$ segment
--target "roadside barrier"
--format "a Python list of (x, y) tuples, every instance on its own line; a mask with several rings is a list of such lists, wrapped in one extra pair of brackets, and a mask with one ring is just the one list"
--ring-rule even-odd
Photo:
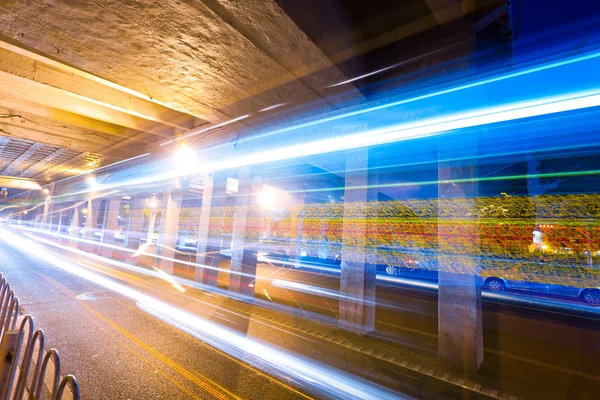
[(59, 400), (80, 399), (80, 392), (76, 378), (72, 375), (68, 375), (61, 379), (60, 372), (60, 358), (57, 349), (51, 349), (44, 353), (45, 340), (43, 331), (39, 329), (35, 330), (33, 319), (30, 315), (19, 316), (19, 300), (4, 276), (0, 272), (0, 400), (37, 400), (49, 398), (53, 400)]

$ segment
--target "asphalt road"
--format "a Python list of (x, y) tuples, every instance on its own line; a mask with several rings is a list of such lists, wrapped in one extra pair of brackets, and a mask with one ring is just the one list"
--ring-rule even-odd
[[(512, 305), (489, 301), (484, 302), (485, 361), (479, 374), (462, 378), (478, 383), (479, 388), (466, 390), (457, 373), (439, 364), (435, 358), (437, 327), (437, 298), (435, 291), (384, 284), (378, 285), (377, 331), (366, 337), (341, 332), (335, 325), (338, 303), (328, 290), (339, 286), (336, 276), (280, 267), (263, 263), (259, 265), (255, 302), (238, 301), (217, 290), (205, 290), (184, 285), (184, 294), (173, 283), (144, 268), (133, 269), (66, 249), (49, 242), (36, 242), (36, 247), (22, 246), (32, 239), (11, 228), (11, 233), (23, 239), (19, 246), (0, 241), (0, 269), (12, 284), (26, 313), (31, 313), (47, 334), (48, 346), (59, 348), (63, 361), (63, 372), (77, 375), (85, 399), (290, 398), (349, 397), (349, 393), (335, 389), (336, 379), (349, 379), (357, 389), (376, 395), (436, 398), (486, 398), (478, 392), (493, 394), (493, 389), (527, 398), (594, 398), (600, 379), (598, 365), (600, 325), (598, 319), (554, 311), (541, 311), (530, 305)], [(130, 289), (202, 319), (206, 337), (186, 325), (149, 311), (139, 297), (127, 295)], [(247, 338), (255, 348), (269, 344), (264, 353), (276, 348), (286, 359), (273, 362), (249, 350), (239, 351)], [(318, 374), (314, 382), (301, 376), (304, 367)], [(187, 277), (191, 270), (182, 264), (177, 266), (175, 275)], [(285, 282), (299, 282), (303, 291), (286, 286)], [(307, 287), (325, 289), (322, 293), (306, 292)], [(226, 272), (220, 274), (220, 286), (226, 286)], [(228, 331), (209, 331), (213, 325)], [(226, 271), (229, 263), (223, 259), (221, 267)], [(229, 340), (229, 331), (241, 335)], [(283, 369), (291, 360), (293, 371)], [(112, 289), (110, 281), (120, 287)]]
[[(485, 376), (484, 381), (500, 390), (530, 398), (595, 398), (600, 388), (600, 309), (585, 305), (577, 300), (558, 298), (521, 292), (509, 292), (501, 294), (486, 294), (483, 304), (484, 360), (480, 373)], [(437, 349), (437, 294), (435, 289), (417, 283), (413, 286), (381, 280), (377, 287), (376, 331), (372, 335), (388, 345), (395, 344), (431, 355), (430, 363), (434, 363)], [(339, 301), (332, 295), (339, 287), (339, 277), (334, 273), (316, 272), (310, 269), (284, 268), (277, 264), (261, 263), (258, 268), (256, 290), (257, 297), (268, 297), (276, 302), (337, 319)], [(192, 271), (182, 263), (176, 272), (182, 277)], [(227, 286), (227, 274), (221, 272), (219, 282), (222, 287)], [(229, 260), (222, 260), (220, 267), (225, 271), (229, 268)], [(284, 283), (293, 282), (293, 286)]]

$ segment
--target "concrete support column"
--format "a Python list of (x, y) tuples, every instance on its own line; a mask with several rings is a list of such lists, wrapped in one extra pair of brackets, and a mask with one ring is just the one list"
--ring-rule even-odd
[[(163, 258), (158, 259), (158, 267), (165, 272), (169, 274), (173, 274), (173, 270), (175, 253), (175, 247), (177, 243), (179, 221), (181, 206), (183, 192), (178, 189), (174, 189), (164, 195), (163, 202), (164, 206), (161, 221), (161, 227), (162, 233), (160, 237), (159, 253)], [(152, 241), (150, 226), (149, 227), (149, 236), (148, 240)]]
[(301, 259), (302, 227), (302, 222), (305, 197), (305, 193), (300, 193), (300, 196), (297, 198), (293, 207), (293, 215), (289, 234), (290, 238), (289, 257), (289, 262), (294, 265), (295, 268), (299, 268), (301, 264)]
[(147, 243), (151, 245), (153, 242), (154, 234), (156, 223), (157, 212), (153, 210), (149, 210), (148, 221), (148, 230), (147, 230), (145, 239)]
[(101, 246), (101, 255), (104, 257), (111, 258), (114, 250), (111, 246), (114, 246), (115, 242), (115, 234), (118, 227), (118, 215), (122, 199), (120, 196), (115, 198), (110, 198), (107, 202), (107, 210), (105, 210), (105, 221), (103, 229), (102, 240), (107, 246)]
[(48, 231), (52, 231), (56, 220), (56, 216), (54, 212), (54, 205), (52, 204), (50, 204), (49, 211), (47, 218), (47, 223), (46, 228)]
[(55, 225), (58, 220), (57, 221), (57, 216), (55, 212), (55, 208), (56, 208), (54, 203), (50, 202), (48, 214), (46, 220), (46, 227), (49, 231), (53, 230), (53, 226)]
[[(479, 230), (476, 218), (476, 197), (478, 193), (478, 184), (475, 180), (478, 176), (477, 162), (474, 158), (477, 154), (477, 141), (474, 134), (468, 138), (461, 139), (459, 148), (453, 138), (439, 138), (438, 193), (438, 263), (439, 277), (438, 308), (438, 354), (440, 359), (465, 371), (477, 371), (483, 360), (482, 313), (481, 285), (475, 256), (479, 248)], [(460, 218), (460, 238), (456, 237), (456, 218)], [(458, 215), (446, 215), (451, 202), (455, 211)], [(470, 161), (444, 162), (445, 159), (466, 159)], [(455, 207), (459, 203), (463, 207)]]
[(341, 328), (361, 334), (373, 331), (375, 327), (375, 310), (376, 266), (370, 256), (376, 250), (368, 248), (370, 231), (368, 224), (367, 205), (368, 200), (377, 200), (377, 188), (367, 188), (372, 181), (369, 177), (369, 154), (367, 148), (354, 153), (349, 154), (346, 159), (346, 169), (344, 199), (344, 217), (343, 221), (340, 290), (341, 297), (339, 307), (340, 312), (339, 321)]
[[(130, 250), (136, 251), (139, 249), (142, 232), (143, 222), (145, 217), (146, 197), (141, 195), (132, 197), (130, 205), (128, 228), (125, 240), (125, 247)], [(133, 252), (127, 252), (126, 257), (126, 262), (135, 265), (137, 262), (137, 258), (132, 256)]]
[(44, 202), (43, 211), (41, 216), (40, 223), (39, 227), (42, 229), (46, 229), (48, 228), (48, 224), (50, 208), (50, 200), (46, 199)]
[(238, 194), (232, 236), (232, 252), (229, 282), (229, 290), (241, 294), (252, 297), (254, 296), (254, 283), (256, 278), (257, 256), (257, 249), (252, 248), (251, 244), (257, 241), (261, 222), (256, 214), (256, 195), (259, 191), (262, 183), (258, 181), (252, 181), (251, 171), (249, 167), (244, 167), (240, 169), (239, 176)]
[[(100, 199), (89, 199), (87, 203), (86, 212), (85, 234), (84, 236), (86, 240), (90, 240), (92, 241), (96, 239), (95, 234), (98, 230), (97, 226), (98, 214), (100, 206)], [(91, 252), (95, 250), (95, 246), (84, 242), (83, 249), (87, 251)]]
[(203, 182), (203, 190), (202, 205), (198, 231), (198, 243), (196, 259), (196, 263), (208, 266), (206, 267), (196, 267), (195, 272), (195, 281), (213, 286), (217, 285), (219, 263), (220, 259), (221, 241), (223, 221), (223, 207), (225, 206), (226, 192), (226, 184), (227, 178), (225, 174), (206, 173), (204, 177)]
[(48, 189), (48, 193), (45, 199), (44, 203), (43, 210), (40, 222), (40, 228), (45, 229), (50, 229), (50, 225), (52, 208), (51, 197), (55, 188), (54, 183)]
[(58, 223), (56, 228), (56, 232), (61, 234), (61, 230), (65, 223), (64, 218), (65, 211), (63, 209), (64, 206), (61, 205), (61, 210), (58, 215)]
[(77, 205), (72, 209), (72, 213), (70, 227), (70, 236), (74, 237), (70, 241), (70, 245), (73, 247), (78, 247), (79, 243), (79, 232), (81, 228), (80, 217), (80, 211)]

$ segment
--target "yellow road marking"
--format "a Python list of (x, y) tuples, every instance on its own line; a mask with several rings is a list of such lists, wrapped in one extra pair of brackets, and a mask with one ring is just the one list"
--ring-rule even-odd
[[(178, 373), (217, 398), (225, 400), (231, 398), (242, 400), (237, 396), (215, 382), (203, 375), (198, 373), (192, 373), (151, 346), (141, 340), (129, 332), (113, 321), (107, 318), (82, 301), (76, 298), (76, 294), (71, 291), (67, 288), (50, 278), (39, 274), (43, 278), (63, 292), (77, 301), (83, 307), (92, 313), (103, 322), (110, 326), (122, 335), (128, 338)], [(218, 392), (216, 388), (211, 387), (210, 384), (214, 385), (224, 393)], [(225, 392), (229, 397), (224, 395)]]
[[(198, 341), (201, 345), (238, 364), (285, 388), (293, 392), (306, 399), (313, 400), (313, 398), (284, 383), (254, 367), (239, 360), (222, 351), (211, 346), (201, 341)], [(89, 263), (105, 269), (108, 271), (102, 271), (96, 268), (91, 267), (85, 263), (78, 262), (79, 264), (103, 274), (119, 279), (108, 272), (109, 271), (117, 272), (118, 274), (129, 277), (144, 284), (144, 280), (126, 273), (125, 273), (108, 268), (95, 263)], [(145, 317), (150, 315), (141, 310), (126, 303), (114, 297), (107, 293), (103, 293), (108, 297), (131, 310), (144, 315)], [(158, 319), (156, 319), (171, 329), (180, 334), (185, 334), (185, 333)], [(87, 308), (88, 304), (81, 304)]]

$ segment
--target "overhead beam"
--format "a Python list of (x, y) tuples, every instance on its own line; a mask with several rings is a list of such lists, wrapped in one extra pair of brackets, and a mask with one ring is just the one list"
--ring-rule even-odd
[(0, 176), (0, 187), (25, 190), (40, 190), (41, 188), (39, 184), (36, 181), (28, 179), (11, 177), (9, 176)]
[[(86, 117), (82, 115), (61, 110), (21, 100), (5, 95), (0, 98), (0, 107), (12, 111), (17, 114), (21, 113), (25, 113), (48, 119), (62, 123), (107, 134), (121, 138), (129, 138), (138, 131), (132, 131), (131, 129), (102, 121)], [(141, 137), (137, 141), (148, 144), (153, 142)]]
[[(17, 124), (4, 120), (0, 120), (0, 136), (6, 136), (19, 138), (35, 142), (39, 142), (55, 146), (67, 148), (78, 151), (85, 151), (96, 152), (100, 149), (116, 142), (106, 140), (83, 132), (73, 132), (57, 129), (53, 132), (40, 127), (35, 128), (35, 124), (29, 123)], [(130, 145), (121, 151), (121, 154), (126, 157), (139, 153), (139, 149), (135, 149)]]
[(173, 122), (182, 113), (169, 108), (154, 101), (149, 101), (149, 97), (97, 77), (43, 56), (10, 43), (0, 41), (0, 70), (9, 74), (22, 77), (31, 81), (75, 94), (108, 108), (140, 118), (177, 128), (186, 129), (186, 127)]
[(115, 107), (109, 106), (100, 102), (66, 90), (57, 88), (28, 79), (10, 74), (0, 70), (0, 96), (11, 95), (38, 104), (82, 115), (91, 118), (164, 137), (169, 137), (169, 133), (163, 133), (165, 126), (158, 125), (140, 117), (124, 113)]

